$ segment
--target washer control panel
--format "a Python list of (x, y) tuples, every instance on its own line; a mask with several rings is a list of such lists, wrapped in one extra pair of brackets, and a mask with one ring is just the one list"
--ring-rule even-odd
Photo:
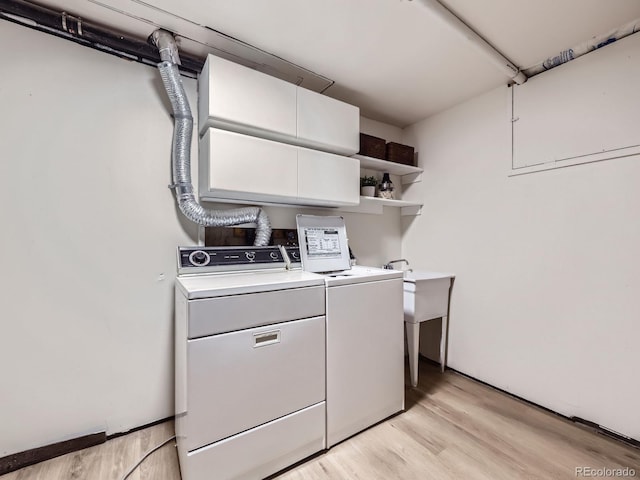
[(291, 263), (295, 266), (301, 266), (299, 265), (301, 262), (301, 258), (300, 251), (298, 246), (287, 246), (283, 248), (285, 248), (287, 255), (289, 258)]
[(254, 247), (178, 247), (178, 273), (200, 273), (222, 271), (231, 271), (253, 269), (284, 268), (286, 264), (279, 246)]

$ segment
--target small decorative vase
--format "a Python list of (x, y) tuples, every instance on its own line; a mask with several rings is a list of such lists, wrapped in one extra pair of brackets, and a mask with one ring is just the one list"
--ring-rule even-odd
[(375, 186), (362, 186), (361, 189), (361, 195), (363, 196), (370, 197), (374, 197), (375, 195)]

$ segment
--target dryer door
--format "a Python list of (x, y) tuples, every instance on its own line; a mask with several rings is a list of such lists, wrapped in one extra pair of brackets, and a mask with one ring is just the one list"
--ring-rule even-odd
[(206, 337), (187, 341), (187, 386), (186, 441), (188, 451), (204, 446), (325, 400), (325, 316), (320, 316)]

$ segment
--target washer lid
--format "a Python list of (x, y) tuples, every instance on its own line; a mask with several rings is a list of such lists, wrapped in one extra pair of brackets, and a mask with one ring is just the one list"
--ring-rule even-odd
[(350, 270), (350, 260), (347, 236), (343, 216), (318, 216), (297, 214), (296, 218), (298, 237), (303, 270), (310, 272), (329, 272)]
[(401, 279), (403, 276), (403, 272), (398, 270), (381, 269), (381, 268), (361, 266), (353, 266), (350, 270), (325, 274), (326, 285), (329, 287), (344, 285), (348, 285), (360, 283), (377, 281), (395, 279)]
[(187, 299), (196, 299), (271, 291), (276, 290), (324, 285), (324, 277), (300, 270), (296, 271), (259, 271), (236, 273), (217, 273), (197, 275), (185, 275), (177, 277), (176, 282), (177, 287), (181, 290)]

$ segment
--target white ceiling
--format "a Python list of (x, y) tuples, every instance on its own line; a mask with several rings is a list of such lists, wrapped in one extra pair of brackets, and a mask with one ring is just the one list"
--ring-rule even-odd
[[(435, 17), (417, 0), (146, 0), (39, 0), (44, 4), (53, 5), (72, 13), (146, 38), (158, 25), (203, 43), (211, 32), (203, 26), (226, 34), (331, 79), (336, 82), (324, 93), (359, 106), (364, 116), (402, 127), (411, 124), (478, 94), (508, 82), (508, 77), (498, 71), (465, 39)], [(640, 17), (640, 0), (440, 0), (451, 10), (518, 66), (524, 69), (579, 43)], [(201, 56), (207, 50), (201, 45), (184, 41), (184, 47)]]

